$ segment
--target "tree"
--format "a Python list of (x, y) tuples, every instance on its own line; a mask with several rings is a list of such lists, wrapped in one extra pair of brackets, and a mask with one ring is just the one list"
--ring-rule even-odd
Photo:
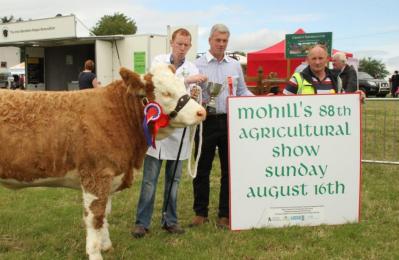
[(123, 14), (121, 13), (116, 13), (113, 15), (106, 15), (100, 18), (100, 19), (97, 23), (92, 29), (92, 33), (96, 35), (106, 35), (127, 34), (135, 34), (137, 30), (137, 28), (136, 24), (134, 20), (129, 18)]
[(14, 19), (14, 16), (12, 15), (8, 17), (6, 16), (0, 18), (1, 22), (0, 23), (4, 23), (2, 24), (6, 23), (15, 22), (20, 22), (24, 20), (22, 18)]
[(386, 69), (385, 65), (382, 61), (374, 59), (370, 58), (372, 57), (368, 57), (366, 58), (362, 58), (359, 63), (359, 71), (363, 71), (366, 72), (376, 78), (385, 78), (389, 73)]
[(5, 16), (1, 18), (1, 22), (3, 23), (7, 23), (11, 22), (14, 18), (12, 14), (10, 17)]

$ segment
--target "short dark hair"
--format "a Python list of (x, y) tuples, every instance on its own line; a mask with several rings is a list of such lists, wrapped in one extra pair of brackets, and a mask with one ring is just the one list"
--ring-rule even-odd
[(86, 60), (84, 66), (84, 68), (87, 70), (91, 70), (91, 72), (94, 68), (94, 63), (93, 61), (89, 59), (90, 60)]

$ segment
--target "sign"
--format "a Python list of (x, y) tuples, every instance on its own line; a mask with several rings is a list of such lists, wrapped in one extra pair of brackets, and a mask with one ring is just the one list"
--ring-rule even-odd
[(146, 53), (144, 52), (134, 52), (134, 63), (133, 61), (134, 67), (133, 69), (136, 73), (143, 74), (146, 72)]
[(21, 41), (32, 41), (37, 40), (52, 39), (71, 38), (76, 37), (75, 16), (61, 16), (52, 18), (18, 22), (12, 23), (0, 24), (1, 35), (0, 36), (0, 43), (14, 42)]
[(271, 97), (232, 97), (228, 99), (229, 107), (228, 119), (229, 125), (229, 145), (231, 225), (231, 230), (237, 230), (264, 227), (281, 227), (289, 225), (302, 225), (340, 224), (359, 221), (361, 148), (360, 147), (360, 103), (358, 94), (334, 95), (279, 96)]
[(287, 59), (294, 58), (302, 58), (307, 56), (309, 48), (317, 44), (325, 45), (327, 49), (328, 55), (331, 56), (332, 50), (332, 32), (322, 32), (320, 33), (294, 34), (287, 34), (285, 41), (286, 45), (285, 46), (285, 55)]

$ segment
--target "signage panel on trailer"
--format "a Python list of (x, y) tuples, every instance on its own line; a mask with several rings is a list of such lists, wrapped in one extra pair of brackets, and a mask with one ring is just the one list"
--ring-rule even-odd
[(1, 34), (0, 37), (0, 43), (16, 42), (23, 41), (33, 41), (38, 40), (53, 39), (72, 38), (76, 37), (76, 28), (75, 15), (69, 16), (62, 16), (50, 18), (19, 22), (3, 24), (0, 25)]

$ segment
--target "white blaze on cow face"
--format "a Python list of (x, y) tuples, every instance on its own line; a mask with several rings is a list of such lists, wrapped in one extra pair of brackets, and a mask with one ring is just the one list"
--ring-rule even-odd
[[(151, 68), (151, 74), (153, 75), (152, 80), (155, 90), (154, 88), (155, 101), (160, 104), (165, 114), (170, 114), (176, 107), (179, 98), (187, 94), (188, 93), (183, 80), (178, 78), (167, 64), (160, 64)], [(206, 113), (204, 108), (191, 98), (186, 104), (170, 122), (171, 127), (183, 127), (198, 124), (205, 119)]]

